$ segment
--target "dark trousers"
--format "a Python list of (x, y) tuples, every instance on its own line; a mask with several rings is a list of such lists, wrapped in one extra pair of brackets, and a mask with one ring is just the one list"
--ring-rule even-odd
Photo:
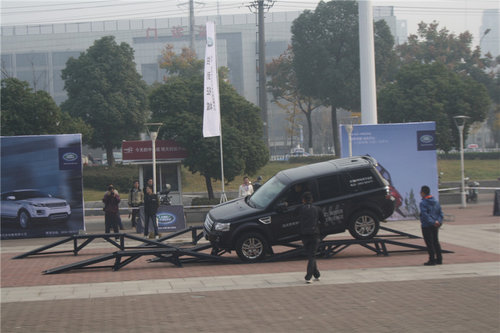
[(319, 279), (320, 273), (317, 267), (316, 258), (316, 253), (318, 245), (320, 240), (318, 236), (314, 235), (302, 235), (302, 240), (306, 254), (308, 259), (306, 276), (305, 277), (306, 280), (310, 280), (313, 276)]
[(140, 217), (140, 210), (138, 208), (134, 208), (133, 210), (132, 208), (131, 219), (132, 227), (135, 227), (137, 223), (137, 217), (141, 218)]
[(115, 213), (106, 212), (105, 215), (105, 233), (110, 233), (111, 227), (115, 233), (119, 233), (118, 222), (118, 215)]
[(144, 235), (148, 235), (149, 227), (150, 220), (153, 226), (155, 236), (156, 235), (158, 235), (158, 227), (156, 221), (156, 213), (154, 214), (147, 214), (146, 212), (145, 216)]
[(439, 228), (433, 226), (429, 227), (422, 228), (422, 232), (429, 256), (429, 262), (442, 262), (442, 256), (441, 249), (438, 237)]

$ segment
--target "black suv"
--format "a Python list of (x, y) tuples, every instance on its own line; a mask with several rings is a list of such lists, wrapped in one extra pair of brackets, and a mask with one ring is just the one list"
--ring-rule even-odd
[(204, 226), (205, 236), (211, 243), (215, 250), (236, 250), (239, 257), (245, 261), (255, 261), (261, 259), (268, 253), (272, 253), (271, 246), (299, 240), (299, 222), (294, 212), (301, 203), (301, 196), (307, 190), (313, 194), (314, 204), (321, 207), (325, 216), (326, 224), (320, 226), (322, 236), (344, 232), (347, 228), (352, 236), (358, 239), (369, 239), (375, 236), (379, 229), (379, 222), (390, 216), (394, 210), (394, 198), (390, 195), (388, 183), (376, 169), (377, 162), (372, 157), (364, 156), (332, 160), (280, 171), (250, 196), (233, 200), (216, 206), (207, 214)]

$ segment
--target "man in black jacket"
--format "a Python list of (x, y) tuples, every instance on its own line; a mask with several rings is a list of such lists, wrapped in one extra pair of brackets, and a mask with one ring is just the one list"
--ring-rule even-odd
[(154, 230), (155, 238), (159, 238), (158, 227), (156, 221), (156, 215), (159, 205), (159, 201), (157, 195), (153, 192), (153, 188), (149, 186), (146, 186), (146, 193), (144, 197), (144, 207), (145, 217), (144, 236), (148, 238), (149, 225), (150, 219)]
[(315, 255), (316, 255), (317, 248), (320, 241), (320, 235), (318, 222), (323, 223), (325, 222), (324, 214), (320, 208), (312, 205), (312, 196), (311, 192), (305, 192), (302, 197), (302, 203), (304, 204), (297, 208), (298, 215), (300, 223), (300, 231), (303, 244), (308, 257), (307, 272), (305, 277), (306, 283), (311, 283), (311, 279), (314, 275), (315, 280), (319, 281), (320, 277), (320, 273), (317, 267)]

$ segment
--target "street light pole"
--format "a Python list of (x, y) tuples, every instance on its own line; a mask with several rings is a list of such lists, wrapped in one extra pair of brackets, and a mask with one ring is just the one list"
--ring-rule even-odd
[(156, 146), (155, 142), (157, 138), (159, 129), (162, 125), (162, 123), (146, 123), (146, 124), (150, 138), (152, 142), (152, 156), (153, 178), (153, 193), (156, 193), (156, 189), (157, 185), (156, 180)]
[(461, 206), (462, 208), (466, 208), (466, 194), (465, 189), (464, 168), (464, 154), (463, 135), (465, 124), (467, 119), (471, 118), (467, 116), (456, 116), (455, 115), (454, 120), (459, 132), (460, 144), (461, 169)]
[(359, 117), (355, 116), (353, 116), (348, 119), (349, 122), (345, 125), (346, 131), (348, 135), (348, 151), (349, 157), (352, 157), (352, 140), (353, 124), (356, 123), (357, 123)]

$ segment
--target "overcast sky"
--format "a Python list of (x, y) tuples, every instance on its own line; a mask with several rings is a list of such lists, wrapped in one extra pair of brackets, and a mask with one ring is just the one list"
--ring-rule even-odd
[[(60, 0), (56, 1), (26, 0), (1, 0), (1, 25), (41, 24), (96, 21), (135, 18), (155, 18), (188, 16), (187, 0)], [(419, 21), (429, 22), (436, 21), (440, 23), (440, 27), (444, 26), (453, 33), (459, 33), (468, 30), (475, 36), (474, 45), (479, 43), (482, 12), (486, 9), (495, 9), (500, 13), (500, 0), (466, 0), (420, 1), (400, 0), (396, 1), (384, 0), (372, 0), (373, 6), (394, 6), (396, 18), (407, 20), (409, 33), (415, 33)], [(222, 15), (238, 13), (249, 13), (248, 6), (252, 1), (222, 0), (195, 0), (195, 16)], [(313, 0), (276, 0), (271, 10), (276, 12), (289, 11), (300, 11), (306, 9), (314, 9), (319, 1)]]

